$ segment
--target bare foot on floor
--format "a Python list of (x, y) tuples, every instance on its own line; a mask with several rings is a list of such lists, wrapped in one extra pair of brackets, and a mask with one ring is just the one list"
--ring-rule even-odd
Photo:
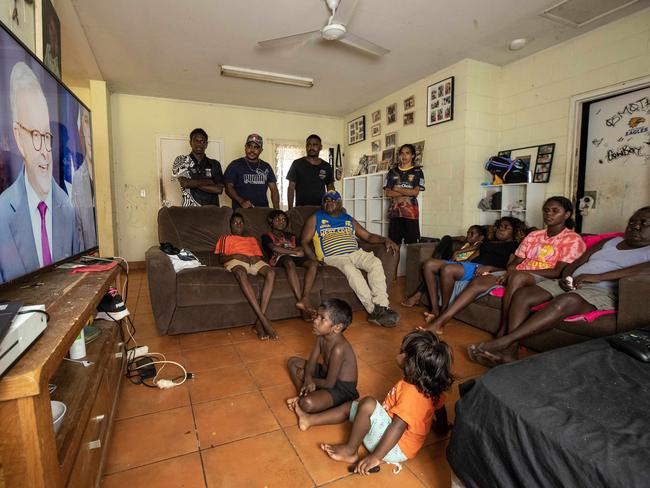
[(252, 327), (253, 330), (256, 334), (259, 340), (264, 341), (269, 340), (269, 336), (264, 330), (258, 320), (258, 322)]
[(415, 293), (401, 302), (401, 305), (405, 307), (410, 308), (417, 305), (419, 302), (421, 298), (421, 293)]
[(316, 311), (307, 300), (303, 299), (295, 303), (296, 308), (301, 311), (301, 318), (306, 321), (311, 321), (316, 313)]
[(333, 445), (327, 444), (321, 444), (320, 446), (323, 451), (325, 451), (330, 458), (336, 461), (347, 462), (345, 463), (352, 464), (358, 462), (359, 458), (357, 451), (352, 449), (344, 444)]
[(298, 396), (287, 399), (286, 402), (287, 406), (290, 411), (295, 411), (295, 408), (298, 402), (300, 397)]
[(296, 401), (293, 412), (294, 411), (298, 418), (298, 426), (301, 431), (307, 431), (311, 426), (309, 419), (310, 415), (302, 410), (299, 405), (298, 401)]

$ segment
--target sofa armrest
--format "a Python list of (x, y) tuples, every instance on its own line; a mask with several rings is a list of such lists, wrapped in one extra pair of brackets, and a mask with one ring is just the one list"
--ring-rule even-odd
[(438, 243), (434, 242), (429, 243), (418, 243), (408, 244), (406, 247), (406, 285), (405, 283), (406, 296), (412, 295), (416, 290), (422, 279), (421, 267), (423, 262), (430, 258), (435, 250)]
[(366, 251), (374, 253), (381, 261), (386, 278), (387, 289), (389, 292), (396, 277), (397, 269), (399, 262), (399, 253), (394, 254), (388, 251), (383, 243), (379, 244), (373, 244), (362, 241), (359, 241), (360, 248)]
[(650, 274), (645, 274), (632, 277), (624, 278), (619, 281), (618, 315), (617, 320), (617, 332), (622, 332), (641, 327), (646, 327), (650, 325), (650, 298)]
[(146, 269), (149, 287), (150, 299), (156, 325), (160, 334), (166, 335), (176, 307), (176, 274), (170, 259), (162, 250), (155, 246), (147, 250), (145, 255)]

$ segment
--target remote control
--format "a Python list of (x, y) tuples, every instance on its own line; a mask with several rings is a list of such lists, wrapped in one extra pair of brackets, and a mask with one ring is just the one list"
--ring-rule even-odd
[(640, 361), (646, 362), (650, 362), (650, 330), (646, 329), (638, 329), (611, 337), (607, 339), (613, 347), (626, 353)]

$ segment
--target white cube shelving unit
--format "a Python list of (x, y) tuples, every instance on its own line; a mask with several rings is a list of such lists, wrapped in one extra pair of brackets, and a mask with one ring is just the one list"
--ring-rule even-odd
[(512, 184), (494, 185), (488, 185), (482, 186), (481, 198), (500, 192), (501, 194), (501, 206), (499, 209), (487, 210), (482, 210), (480, 216), (480, 224), (485, 225), (493, 224), (494, 221), (504, 216), (510, 216), (518, 218), (524, 221), (529, 226), (533, 226), (539, 228), (543, 228), (542, 206), (544, 201), (545, 191), (545, 185), (541, 183), (510, 183)]
[(365, 228), (372, 233), (383, 236), (388, 236), (388, 226), (387, 211), (390, 203), (390, 199), (384, 196), (383, 186), (386, 173), (385, 172), (374, 173), (344, 178), (343, 181), (343, 205), (347, 212), (351, 215)]

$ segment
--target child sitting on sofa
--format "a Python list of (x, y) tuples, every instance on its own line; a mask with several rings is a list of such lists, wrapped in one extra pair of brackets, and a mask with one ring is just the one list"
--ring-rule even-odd
[[(347, 442), (339, 445), (321, 444), (321, 448), (334, 460), (354, 464), (354, 472), (364, 475), (374, 472), (381, 462), (397, 464), (412, 459), (423, 445), (435, 419), (434, 432), (445, 436), (449, 427), (444, 401), (445, 397), (443, 392), (449, 389), (453, 381), (451, 371), (451, 348), (430, 331), (413, 331), (405, 336), (396, 360), (405, 375), (388, 393), (382, 405), (373, 397), (365, 397), (361, 401), (347, 402), (335, 408), (316, 414), (305, 413), (298, 404), (295, 409), (299, 419), (299, 428), (304, 431), (313, 426), (341, 423), (349, 418), (353, 423), (351, 432)], [(360, 460), (357, 452), (362, 442), (370, 454)]]
[[(258, 318), (255, 324), (255, 329), (259, 340), (278, 339), (278, 336), (265, 315), (273, 289), (275, 277), (275, 272), (262, 258), (263, 254), (255, 237), (244, 236), (245, 226), (243, 215), (235, 212), (230, 219), (231, 234), (220, 237), (216, 245), (215, 254), (219, 255), (219, 260), (228, 271), (232, 272), (237, 280), (244, 295)], [(248, 277), (249, 274), (254, 276), (258, 274), (264, 277), (264, 282), (261, 299), (258, 304), (255, 292)]]
[(400, 305), (407, 307), (412, 307), (418, 304), (423, 294), (428, 290), (430, 299), (436, 298), (431, 304), (431, 311), (434, 315), (438, 315), (438, 302), (437, 298), (438, 294), (436, 278), (439, 273), (445, 265), (454, 262), (461, 263), (469, 260), (478, 254), (479, 247), (486, 235), (486, 230), (483, 226), (477, 225), (473, 225), (468, 228), (464, 243), (460, 249), (453, 251), (453, 239), (447, 235), (442, 238), (436, 247), (433, 256), (422, 264), (423, 279), (420, 283), (415, 293), (405, 299)]
[[(650, 206), (637, 210), (629, 220), (623, 237), (615, 237), (601, 241), (592, 247), (564, 270), (562, 279), (548, 280), (522, 288), (515, 294), (505, 336), (489, 342), (469, 345), (468, 352), (470, 359), (489, 367), (518, 360), (518, 342), (530, 336), (552, 329), (558, 321), (572, 315), (616, 309), (618, 298), (618, 279), (640, 275), (650, 275)], [(546, 301), (550, 301), (544, 308), (530, 316), (531, 307), (541, 304)]]
[(348, 303), (339, 299), (329, 299), (321, 303), (313, 320), (313, 332), (316, 336), (316, 341), (308, 360), (292, 356), (287, 363), (291, 379), (300, 395), (287, 400), (288, 409), (295, 411), (298, 409), (310, 413), (320, 412), (356, 399), (359, 395), (356, 387), (358, 374), (356, 357), (351, 345), (343, 334), (352, 321), (352, 310)]
[[(271, 266), (283, 266), (287, 275), (287, 280), (297, 300), (296, 306), (302, 313), (303, 318), (310, 320), (314, 311), (308, 299), (315, 280), (318, 269), (317, 261), (307, 258), (301, 245), (297, 243), (296, 236), (286, 230), (289, 222), (288, 214), (281, 210), (274, 210), (269, 213), (268, 220), (271, 231), (262, 236), (262, 246)], [(306, 268), (304, 279), (304, 286), (301, 293), (296, 266), (300, 266)]]
[(534, 231), (527, 235), (516, 250), (505, 271), (499, 271), (477, 276), (447, 309), (426, 327), (438, 334), (442, 334), (445, 324), (478, 297), (486, 293), (494, 287), (501, 285), (506, 287), (502, 303), (501, 323), (497, 334), (498, 338), (504, 333), (513, 295), (520, 288), (560, 277), (563, 269), (582, 255), (587, 247), (579, 234), (573, 231), (574, 222), (572, 218), (573, 206), (570, 200), (561, 196), (554, 196), (547, 199), (542, 208), (544, 222), (547, 229)]

